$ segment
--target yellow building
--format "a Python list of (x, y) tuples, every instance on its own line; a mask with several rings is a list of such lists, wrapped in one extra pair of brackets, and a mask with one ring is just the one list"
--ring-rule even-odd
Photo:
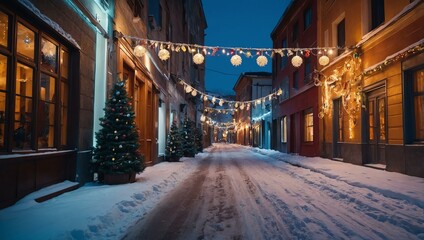
[(316, 74), (315, 83), (320, 89), (320, 148), (321, 156), (356, 164), (369, 166), (416, 176), (424, 177), (424, 24), (424, 4), (422, 0), (409, 1), (405, 0), (336, 0), (332, 1), (320, 0), (318, 4), (318, 46), (329, 47), (338, 45), (339, 51), (324, 51), (320, 54), (330, 57), (330, 64), (323, 66), (319, 64), (319, 73)]

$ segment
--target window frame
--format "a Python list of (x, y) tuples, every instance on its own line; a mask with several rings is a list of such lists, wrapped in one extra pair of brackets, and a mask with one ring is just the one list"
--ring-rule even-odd
[(283, 116), (282, 118), (281, 116), (280, 123), (280, 142), (283, 143), (287, 143), (287, 116)]
[[(314, 118), (313, 109), (311, 108), (309, 108), (303, 111), (303, 128), (304, 132), (303, 137), (303, 141), (306, 143), (312, 143), (314, 140)], [(311, 134), (312, 139), (309, 139), (309, 135), (308, 134), (310, 131), (307, 130), (312, 129), (312, 136)], [(313, 124), (309, 125), (307, 119), (309, 118), (311, 118)]]
[[(71, 91), (70, 82), (72, 78), (72, 72), (71, 51), (67, 44), (62, 41), (58, 35), (52, 36), (42, 26), (31, 23), (17, 14), (0, 7), (0, 11), (8, 16), (8, 46), (0, 45), (0, 54), (7, 57), (6, 90), (0, 90), (0, 92), (5, 93), (5, 98), (6, 104), (4, 114), (4, 139), (3, 144), (0, 148), (0, 153), (19, 153), (36, 152), (53, 151), (72, 148), (69, 139), (70, 127), (67, 123), (66, 130), (67, 145), (61, 145), (61, 116), (62, 112), (61, 103), (61, 88), (62, 83), (61, 70), (61, 50), (65, 50), (68, 54), (67, 65), (68, 63), (67, 89), (68, 105), (66, 110), (68, 117), (71, 107)], [(18, 64), (32, 68), (32, 79), (31, 90), (30, 102), (27, 110), (31, 118), (28, 132), (24, 132), (24, 138), (23, 142), (28, 141), (26, 146), (18, 146), (14, 135), (16, 128), (19, 124), (18, 112), (16, 112), (17, 96), (19, 96), (16, 92), (17, 70)], [(31, 59), (18, 52), (17, 37), (19, 24), (34, 32), (34, 57)], [(55, 45), (56, 50), (55, 63), (55, 71), (50, 71), (49, 68), (42, 67), (41, 46), (42, 39), (50, 42)], [(41, 80), (42, 76), (54, 81), (54, 90), (52, 88), (50, 99), (41, 100)], [(43, 126), (40, 121), (41, 117), (38, 112), (41, 101), (50, 104), (49, 112), (52, 111), (53, 116), (49, 117), (48, 124)], [(41, 146), (38, 141), (41, 135), (38, 129), (42, 127), (46, 128), (46, 132), (53, 131), (47, 138), (51, 138), (49, 145), (45, 148)], [(73, 121), (68, 118), (67, 122)], [(28, 135), (32, 137), (26, 139)], [(49, 86), (53, 86), (50, 82)]]
[(308, 6), (305, 10), (303, 14), (304, 31), (305, 31), (311, 26), (313, 21), (312, 22), (313, 14), (312, 7), (310, 6)]
[(404, 71), (404, 86), (405, 92), (403, 104), (404, 114), (404, 140), (405, 144), (424, 144), (424, 139), (417, 138), (416, 131), (416, 116), (414, 99), (418, 96), (424, 96), (424, 92), (415, 93), (413, 87), (414, 89), (414, 80), (415, 82), (414, 74), (420, 71), (424, 71), (424, 65), (420, 65), (413, 68)]

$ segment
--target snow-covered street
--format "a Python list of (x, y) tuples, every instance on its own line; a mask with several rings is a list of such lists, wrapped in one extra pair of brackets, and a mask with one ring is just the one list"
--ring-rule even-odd
[(227, 144), (216, 144), (194, 158), (185, 158), (181, 163), (162, 163), (148, 168), (137, 177), (137, 183), (115, 186), (90, 184), (42, 203), (35, 203), (31, 195), (9, 208), (0, 210), (0, 239), (213, 239), (424, 239), (424, 179), (320, 158), (309, 158), (272, 151)]

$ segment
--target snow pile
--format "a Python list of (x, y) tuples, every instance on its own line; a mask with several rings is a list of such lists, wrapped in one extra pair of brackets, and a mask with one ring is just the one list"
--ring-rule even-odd
[(142, 174), (137, 175), (137, 183), (110, 186), (91, 183), (71, 192), (66, 193), (45, 202), (36, 203), (33, 199), (41, 193), (36, 192), (27, 196), (14, 205), (0, 211), (0, 239), (85, 239), (89, 238), (96, 239), (117, 239), (124, 234), (128, 227), (154, 207), (159, 200), (196, 169), (197, 162), (204, 157), (206, 153), (202, 153), (193, 158), (182, 158), (181, 162), (173, 163), (165, 162), (146, 168)]
[(424, 193), (423, 189), (424, 185), (424, 179), (393, 172), (388, 173), (388, 172), (342, 162), (316, 157), (311, 158), (300, 156), (287, 154), (272, 150), (255, 148), (254, 150), (260, 153), (280, 160), (288, 163), (292, 165), (308, 169), (334, 179), (345, 182), (350, 185), (362, 188), (366, 188), (379, 193), (387, 197), (405, 200), (424, 209)]

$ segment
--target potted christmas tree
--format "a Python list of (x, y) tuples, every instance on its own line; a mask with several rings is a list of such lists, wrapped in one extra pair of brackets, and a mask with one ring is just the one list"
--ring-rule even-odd
[(194, 123), (187, 117), (186, 117), (183, 123), (182, 133), (183, 137), (183, 155), (186, 157), (194, 157), (197, 152), (197, 146), (196, 148), (195, 138)]
[(195, 143), (197, 152), (203, 152), (203, 136), (202, 129), (198, 127), (196, 128), (195, 129)]
[(168, 136), (166, 150), (166, 157), (168, 161), (175, 162), (179, 161), (179, 159), (183, 156), (182, 147), (182, 140), (181, 133), (175, 122), (174, 122), (171, 127), (170, 132)]
[(110, 94), (110, 98), (107, 101), (104, 109), (105, 113), (104, 117), (100, 118), (100, 124), (102, 128), (96, 133), (96, 138), (97, 142), (93, 155), (93, 161), (95, 170), (99, 175), (99, 180), (107, 184), (118, 184), (131, 182), (135, 182), (135, 174), (142, 172), (145, 168), (142, 155), (139, 151), (139, 135), (134, 120), (135, 116), (125, 86), (124, 81), (119, 81), (114, 84)]

